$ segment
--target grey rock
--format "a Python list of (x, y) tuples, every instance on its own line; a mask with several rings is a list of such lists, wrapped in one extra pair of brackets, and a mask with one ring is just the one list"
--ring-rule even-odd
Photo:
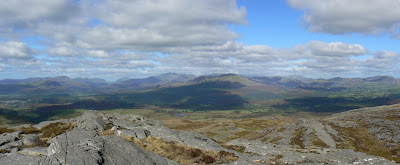
[(356, 122), (352, 121), (332, 121), (332, 125), (333, 124), (340, 127), (349, 128), (357, 128), (358, 126), (358, 124)]
[(257, 163), (244, 160), (237, 160), (239, 161), (235, 161), (228, 164), (226, 165), (256, 165)]
[(24, 135), (21, 140), (23, 144), (24, 145), (31, 146), (40, 145), (38, 144), (43, 143), (42, 141), (37, 135), (33, 134), (27, 134), (29, 135)]
[(95, 131), (89, 131), (83, 130), (75, 129), (71, 131), (60, 135), (50, 140), (50, 145), (47, 150), (48, 150), (47, 157), (42, 159), (41, 163), (46, 165), (55, 164), (99, 164), (103, 162), (102, 158), (100, 154), (103, 148), (103, 142), (102, 138), (97, 135)]
[(9, 129), (17, 130), (18, 129), (24, 128), (28, 128), (32, 126), (31, 124), (25, 124), (21, 125), (9, 127)]
[(95, 131), (76, 129), (60, 135), (50, 140), (51, 144), (48, 148), (48, 156), (42, 159), (41, 163), (45, 165), (56, 164), (145, 164), (143, 165), (150, 164), (177, 164), (176, 163), (149, 152), (142, 150), (134, 144), (129, 142), (124, 139), (114, 136), (110, 136), (100, 137)]
[(10, 154), (0, 154), (0, 164), (3, 165), (39, 165), (39, 163), (40, 157), (35, 157), (22, 155), (14, 153)]
[(125, 129), (117, 130), (115, 130), (115, 135), (125, 138), (131, 137), (139, 139), (146, 139), (149, 135), (150, 137), (150, 131), (144, 129), (138, 128), (133, 128), (129, 130)]
[(140, 126), (140, 125), (134, 122), (125, 120), (111, 119), (109, 120), (113, 123), (112, 124), (120, 128), (130, 129), (134, 129)]
[(14, 148), (22, 146), (22, 141), (19, 140), (17, 141), (10, 142), (1, 146), (0, 145), (0, 150), (5, 150), (16, 151), (12, 149), (14, 149)]
[(240, 140), (234, 140), (227, 143), (230, 145), (246, 146), (245, 152), (248, 152), (260, 155), (262, 156), (255, 156), (247, 160), (252, 162), (256, 161), (268, 162), (273, 159), (278, 155), (280, 155), (279, 162), (283, 164), (294, 164), (317, 163), (342, 164), (354, 164), (356, 161), (359, 164), (396, 164), (395, 162), (387, 160), (385, 158), (374, 156), (368, 155), (364, 153), (352, 151), (353, 150), (337, 149), (330, 148), (320, 149), (299, 149), (289, 145), (275, 145), (268, 143), (264, 143), (260, 141)]
[(154, 164), (161, 165), (177, 165), (177, 163), (159, 156), (153, 153), (144, 150), (138, 147), (134, 144), (127, 141), (121, 138), (113, 136), (107, 136), (103, 138), (105, 142), (104, 145), (104, 149), (103, 153), (104, 164), (112, 164), (117, 165), (121, 164), (128, 165), (156, 165)]
[(146, 127), (146, 129), (150, 131), (152, 136), (161, 138), (162, 139), (166, 141), (172, 141), (187, 145), (193, 147), (204, 150), (218, 151), (222, 151), (223, 150), (227, 151), (228, 150), (222, 147), (217, 143), (207, 137), (196, 132), (190, 131), (180, 131), (172, 130), (168, 128), (161, 126), (155, 126), (153, 127)]
[(19, 136), (22, 132), (23, 131), (19, 131), (11, 133), (6, 133), (0, 134), (0, 146), (1, 146), (7, 143), (12, 142), (19, 140)]
[(76, 119), (77, 121), (77, 127), (80, 129), (93, 130), (100, 131), (104, 131), (106, 124), (104, 120), (103, 121), (103, 116), (99, 115), (101, 113), (97, 113), (93, 111), (87, 111), (81, 116)]
[(18, 151), (18, 155), (19, 154), (27, 156), (34, 156), (38, 157), (39, 156), (47, 156), (48, 152), (47, 153), (47, 148), (45, 147), (34, 147), (32, 148), (25, 148), (20, 151)]

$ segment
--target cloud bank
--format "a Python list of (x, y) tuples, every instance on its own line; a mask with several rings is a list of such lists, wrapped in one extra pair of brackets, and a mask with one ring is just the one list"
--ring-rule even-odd
[(378, 0), (287, 0), (288, 4), (292, 7), (303, 11), (304, 13), (302, 20), (309, 30), (313, 32), (318, 32), (334, 34), (356, 33), (369, 34), (374, 34), (387, 33), (399, 39), (400, 39), (400, 0), (384, 0), (386, 1)]
[[(197, 1), (177, 0), (143, 0), (139, 1), (113, 0), (82, 0), (78, 1), (62, 0), (33, 0), (28, 2), (23, 0), (15, 0), (7, 4), (0, 5), (0, 65), (1, 78), (12, 77), (18, 78), (66, 75), (73, 77), (98, 77), (113, 80), (123, 77), (143, 77), (168, 72), (203, 74), (216, 73), (232, 73), (268, 76), (296, 74), (311, 77), (330, 77), (341, 76), (348, 77), (382, 75), (398, 76), (399, 53), (388, 50), (373, 52), (357, 43), (311, 41), (286, 48), (274, 48), (267, 45), (248, 45), (237, 41), (240, 37), (230, 25), (248, 25), (246, 7), (238, 6), (235, 0), (201, 0)], [(311, 31), (337, 34), (354, 32), (372, 34), (385, 32), (394, 36), (398, 34), (399, 15), (398, 1), (390, 0), (384, 5), (372, 0), (368, 4), (361, 0), (347, 1), (316, 1), (300, 0), (294, 1), (288, 0), (290, 6), (305, 11), (304, 21)], [(351, 10), (347, 5), (358, 6), (356, 11)], [(350, 16), (345, 18), (338, 12)], [(382, 10), (389, 12), (378, 12)]]

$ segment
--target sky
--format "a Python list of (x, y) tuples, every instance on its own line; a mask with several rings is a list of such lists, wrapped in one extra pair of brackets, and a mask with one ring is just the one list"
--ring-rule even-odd
[(352, 77), (368, 77), (380, 75), (387, 75), (400, 78), (400, 0), (244, 0), (71, 0), (15, 0), (0, 4), (0, 79), (15, 78), (65, 76), (76, 77), (101, 78), (112, 81), (125, 77), (140, 78), (170, 72), (200, 75), (219, 73), (231, 73), (258, 76), (277, 76), (298, 75), (313, 78)]

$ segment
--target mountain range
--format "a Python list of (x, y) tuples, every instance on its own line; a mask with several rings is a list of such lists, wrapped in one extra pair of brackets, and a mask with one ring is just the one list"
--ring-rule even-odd
[(26, 95), (33, 94), (90, 94), (127, 91), (134, 91), (150, 89), (155, 89), (169, 87), (191, 86), (207, 82), (216, 82), (221, 81), (241, 83), (248, 88), (255, 87), (260, 87), (264, 90), (272, 92), (292, 90), (325, 91), (339, 91), (351, 88), (360, 88), (377, 85), (384, 86), (398, 86), (400, 81), (394, 77), (386, 76), (378, 76), (366, 78), (340, 78), (340, 77), (328, 79), (314, 79), (297, 76), (282, 76), (260, 77), (250, 77), (233, 74), (207, 75), (203, 76), (197, 76), (190, 74), (167, 73), (161, 75), (144, 78), (136, 79), (123, 78), (114, 82), (109, 82), (105, 80), (97, 78), (76, 78), (72, 79), (66, 76), (39, 78), (15, 79), (6, 79), (0, 80), (0, 94), (22, 94)]

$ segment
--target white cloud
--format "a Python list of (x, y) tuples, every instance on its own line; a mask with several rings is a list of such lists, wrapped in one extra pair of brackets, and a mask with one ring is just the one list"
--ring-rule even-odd
[(109, 57), (109, 54), (103, 50), (90, 50), (87, 52), (88, 56), (92, 57), (105, 58)]
[(60, 23), (66, 20), (79, 10), (78, 6), (73, 3), (69, 0), (50, 0), (52, 1), (44, 0), (13, 0), (5, 2), (0, 6), (0, 13), (1, 17), (0, 22), (0, 26), (9, 26), (19, 28), (24, 28), (30, 26), (34, 26), (40, 22), (58, 22)]
[(341, 42), (337, 42), (327, 43), (320, 41), (312, 41), (307, 44), (307, 45), (315, 55), (328, 56), (348, 56), (363, 55), (368, 52), (367, 51), (364, 47), (358, 44), (346, 44)]
[(141, 51), (178, 52), (191, 47), (200, 46), (208, 46), (221, 45), (229, 41), (236, 40), (239, 36), (228, 28), (228, 24), (246, 24), (246, 11), (244, 7), (238, 7), (235, 0), (206, 0), (198, 1), (176, 0), (154, 1), (148, 0), (138, 1), (113, 0), (98, 4), (94, 11), (93, 17), (104, 24), (84, 32), (78, 41), (79, 46), (92, 49), (121, 49)]
[(375, 34), (381, 33), (383, 32), (392, 34), (394, 36), (399, 35), (400, 21), (400, 0), (321, 0), (286, 0), (291, 7), (304, 11), (304, 15), (302, 20), (310, 31), (315, 32), (320, 32), (334, 34), (354, 33)]
[(0, 40), (0, 58), (7, 59), (30, 59), (35, 53), (36, 52), (25, 44), (26, 43), (11, 41), (5, 42), (1, 42)]
[[(173, 72), (203, 74), (228, 72), (243, 74), (276, 75), (298, 74), (313, 77), (352, 75), (357, 76), (367, 72), (386, 73), (398, 71), (398, 53), (385, 51), (371, 52), (362, 45), (355, 43), (313, 41), (286, 48), (276, 48), (265, 45), (248, 45), (236, 41), (240, 36), (228, 26), (232, 24), (247, 24), (245, 8), (237, 5), (235, 0), (200, 0), (196, 1), (178, 0), (145, 0), (137, 1), (115, 0), (83, 0), (79, 1), (65, 0), (35, 0), (29, 1), (15, 0), (7, 4), (0, 5), (0, 24), (0, 38), (7, 40), (0, 42), (0, 69), (12, 75), (45, 76), (68, 75), (76, 77), (101, 77), (115, 79), (129, 75), (148, 76), (165, 72)], [(305, 11), (304, 21), (308, 24), (311, 31), (337, 34), (354, 32), (371, 34), (385, 32), (395, 35), (398, 30), (399, 17), (398, 10), (390, 10), (386, 7), (398, 8), (392, 0), (379, 4), (374, 0), (368, 0), (370, 5), (359, 0), (350, 1), (316, 0), (287, 0), (291, 6)], [(34, 50), (22, 42), (26, 36), (38, 36), (45, 38), (39, 42), (46, 47), (42, 50)], [(372, 55), (370, 59), (361, 60), (356, 56)], [(388, 12), (376, 12), (384, 9)]]

